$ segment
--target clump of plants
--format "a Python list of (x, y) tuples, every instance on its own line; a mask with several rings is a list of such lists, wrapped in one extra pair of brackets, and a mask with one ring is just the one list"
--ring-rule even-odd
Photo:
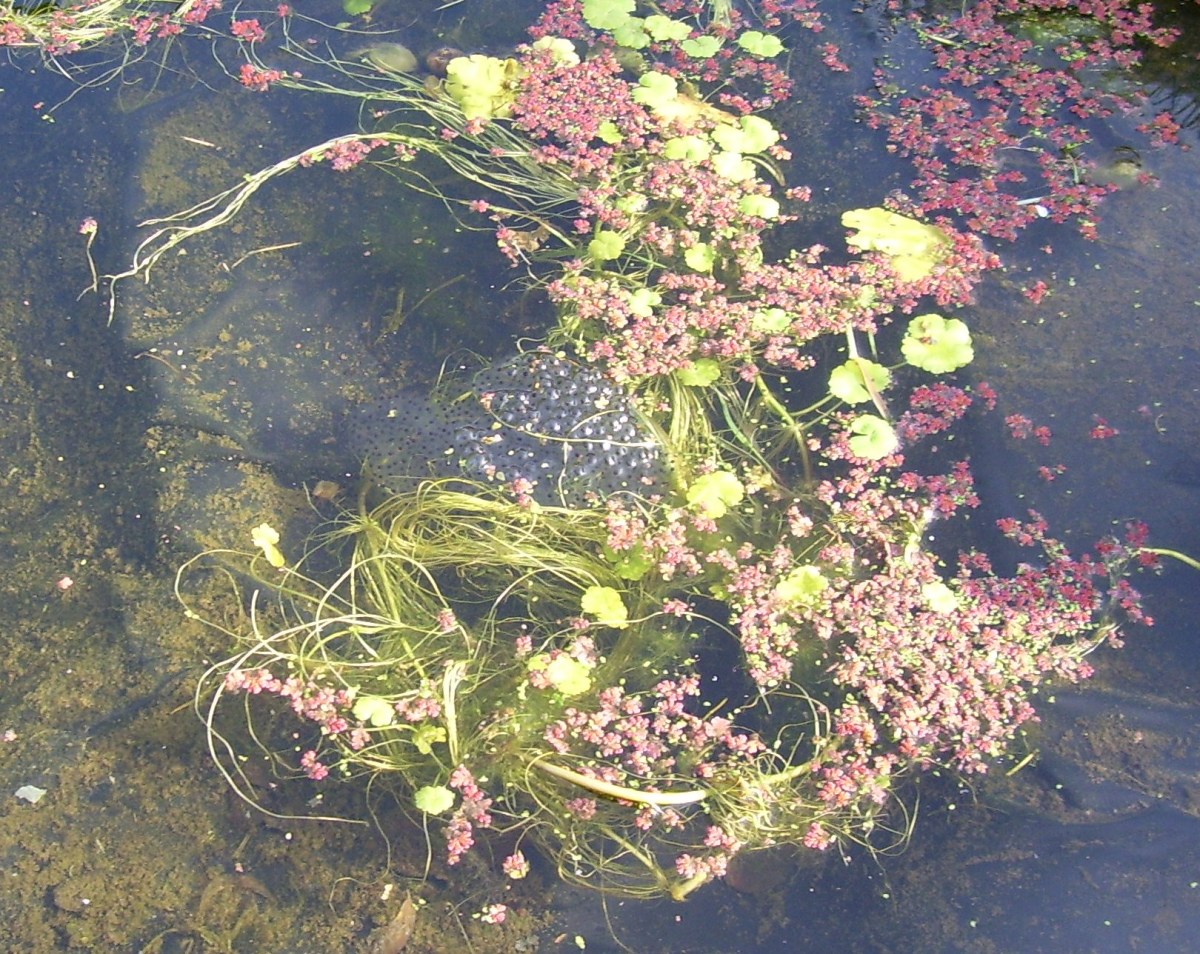
[[(1032, 695), (1044, 679), (1078, 680), (1091, 672), (1085, 657), (1114, 633), (1113, 607), (1141, 616), (1123, 570), (1142, 542), (1106, 541), (1100, 557), (1070, 555), (1035, 513), (1003, 530), (1033, 553), (1014, 575), (997, 574), (985, 554), (964, 552), (948, 565), (924, 545), (927, 524), (978, 503), (966, 461), (926, 474), (905, 462), (915, 448), (994, 396), (944, 380), (974, 356), (968, 325), (941, 310), (910, 316), (892, 361), (874, 351), (875, 334), (897, 316), (963, 302), (990, 259), (976, 237), (878, 208), (846, 212), (853, 257), (831, 265), (817, 246), (770, 260), (762, 241), (806, 196), (775, 184), (789, 153), (771, 118), (731, 81), (714, 100), (702, 91), (747, 58), (768, 68), (783, 46), (735, 20), (657, 14), (600, 1), (552, 4), (530, 44), (510, 58), (465, 57), (439, 90), (396, 78), (388, 90), (397, 111), (377, 128), (312, 149), (271, 173), (338, 155), (385, 162), (416, 187), (429, 187), (411, 160), (436, 155), (480, 191), (460, 206), (489, 220), (502, 252), (546, 289), (560, 316), (546, 343), (596, 364), (630, 391), (661, 437), (677, 483), (668, 494), (605, 500), (577, 509), (538, 506), (527, 493), (537, 474), (514, 473), (475, 491), (437, 481), (346, 518), (336, 538), (353, 549), (347, 570), (330, 586), (305, 577), (303, 563), (266, 575), (292, 622), (256, 633), (204, 683), (213, 708), (236, 695), (277, 695), (313, 726), (296, 765), (310, 777), (380, 775), (401, 781), (414, 812), (441, 831), (447, 862), (456, 863), (488, 828), (516, 837), (503, 869), (515, 878), (527, 871), (526, 844), (554, 860), (564, 877), (626, 894), (682, 897), (723, 872), (733, 854), (782, 844), (820, 850), (855, 841), (881, 850), (907, 836), (903, 776), (936, 767), (983, 772), (1033, 714)], [(180, 222), (167, 243), (209, 226), (213, 210), (241, 205), (251, 182)], [(818, 367), (812, 344), (830, 335), (845, 341), (841, 363)]]
[[(226, 224), (269, 179), (322, 161), (343, 170), (374, 161), (408, 186), (440, 193), (469, 224), (494, 231), (500, 251), (546, 292), (558, 315), (543, 344), (601, 368), (635, 400), (671, 464), (672, 488), (560, 508), (537, 504), (528, 491), (543, 474), (514, 471), (478, 487), (438, 479), (345, 516), (336, 531), (312, 544), (322, 561), (289, 557), (269, 526), (256, 528), (247, 553), (216, 555), (273, 600), (255, 602), (247, 631), (229, 631), (234, 654), (208, 672), (197, 694), (219, 765), (239, 785), (238, 755), (216, 731), (215, 712), (240, 701), (253, 724), (266, 697), (290, 708), (303, 725), (293, 751), (268, 750), (316, 782), (367, 776), (394, 781), (453, 865), (489, 830), (508, 835), (504, 873), (524, 877), (530, 847), (554, 861), (563, 877), (627, 895), (684, 897), (724, 871), (734, 854), (780, 845), (823, 851), (856, 842), (881, 851), (908, 835), (904, 777), (930, 769), (983, 772), (1034, 714), (1033, 697), (1043, 680), (1087, 677), (1087, 654), (1116, 635), (1114, 611), (1142, 618), (1125, 566), (1151, 556), (1139, 528), (1085, 556), (1072, 556), (1035, 512), (1000, 528), (1030, 555), (1013, 573), (999, 573), (983, 553), (933, 554), (925, 528), (978, 503), (966, 460), (930, 473), (911, 462), (924, 441), (995, 401), (987, 387), (959, 387), (950, 376), (973, 360), (971, 330), (954, 312), (995, 259), (975, 234), (880, 207), (846, 210), (849, 250), (835, 260), (817, 244), (771, 257), (764, 238), (802, 209), (807, 190), (781, 187), (788, 149), (768, 110), (789, 92), (778, 33), (788, 20), (815, 27), (813, 3), (762, 3), (757, 24), (728, 6), (641, 5), (632, 0), (565, 0), (549, 4), (529, 43), (507, 57), (462, 56), (439, 85), (336, 60), (284, 27), (284, 49), (300, 68), (264, 62), (258, 35), (244, 37), (243, 85), (333, 92), (370, 103), (375, 125), (284, 159), (198, 207), (159, 221), (127, 274), (146, 274), (162, 255), (197, 233)], [(432, 181), (428, 158), (459, 174), (460, 192)], [(339, 554), (345, 566), (331, 581), (318, 569)], [(880, 332), (899, 321), (898, 345)]]

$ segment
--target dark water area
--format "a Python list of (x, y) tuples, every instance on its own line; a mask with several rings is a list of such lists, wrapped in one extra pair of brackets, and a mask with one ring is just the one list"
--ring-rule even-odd
[[(0, 853), (5, 881), (0, 907), (12, 951), (356, 952), (425, 873), (425, 844), (385, 790), (264, 781), (262, 795), (274, 812), (362, 818), (368, 804), (380, 825), (291, 822), (245, 810), (213, 767), (191, 701), (197, 675), (229, 650), (221, 635), (185, 616), (174, 592), (176, 567), (203, 547), (247, 546), (249, 529), (270, 515), (293, 520), (292, 544), (328, 513), (305, 492), (320, 478), (354, 488), (343, 428), (347, 412), (386, 389), (429, 382), (455, 353), (501, 354), (546, 322), (545, 304), (522, 293), (486, 235), (466, 235), (440, 202), (401, 189), (384, 174), (305, 169), (269, 185), (232, 226), (210, 231), (119, 292), (112, 325), (104, 296), (78, 294), (91, 282), (80, 223), (90, 215), (100, 224), (91, 252), (103, 272), (126, 268), (138, 241), (137, 222), (195, 204), (264, 166), (357, 125), (354, 103), (240, 90), (201, 42), (172, 51), (181, 73), (146, 64), (84, 90), (19, 53), (0, 71), (0, 229), (0, 578), (7, 632), (0, 642)], [(1125, 648), (1095, 653), (1096, 678), (1079, 687), (1045, 687), (1040, 715), (1013, 756), (984, 778), (923, 777), (919, 819), (909, 848), (894, 857), (752, 857), (742, 893), (715, 884), (687, 903), (632, 903), (563, 888), (547, 870), (509, 900), (514, 913), (504, 928), (482, 928), (470, 915), (496, 886), (494, 872), (434, 867), (412, 951), (572, 950), (578, 934), (589, 951), (686, 952), (1188, 952), (1200, 933), (1200, 575), (1173, 564), (1135, 579), (1156, 625), (1127, 629)], [(933, 456), (972, 456), (985, 504), (960, 530), (933, 524), (931, 543), (988, 538), (994, 517), (1036, 507), (1074, 548), (1137, 518), (1150, 524), (1152, 544), (1200, 555), (1200, 135), (1189, 125), (1182, 146), (1138, 152), (1157, 185), (1130, 185), (1105, 200), (1097, 242), (1045, 221), (1000, 251), (1005, 263), (961, 314), (977, 342), (969, 380), (991, 382), (1001, 403)], [(812, 208), (779, 242), (841, 244), (840, 212), (905, 186), (907, 173), (848, 107), (880, 55), (924, 68), (917, 45), (869, 5), (865, 16), (841, 10), (822, 39), (840, 43), (850, 74), (828, 74), (815, 51), (798, 50), (791, 67), (805, 88), (782, 114), (796, 158), (789, 175), (814, 187)], [(436, 14), (434, 4), (382, 6), (378, 23), (420, 49), (450, 39), (464, 48), (499, 51), (516, 42), (535, 5), (465, 3)], [(1154, 63), (1155, 101), (1191, 118), (1196, 93), (1186, 57)], [(1055, 432), (1049, 446), (1009, 438), (1003, 417), (1020, 413)], [(1113, 121), (1103, 148), (1124, 147), (1132, 128)], [(1051, 287), (1040, 305), (1020, 293), (1039, 279)], [(46, 792), (35, 804), (13, 794), (26, 785)], [(1119, 433), (1094, 439), (1098, 417)], [(1037, 471), (1065, 466), (1051, 483)]]

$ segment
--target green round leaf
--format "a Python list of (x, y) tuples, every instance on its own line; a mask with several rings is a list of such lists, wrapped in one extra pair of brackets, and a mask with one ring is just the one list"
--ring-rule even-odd
[(684, 40), (679, 46), (688, 56), (699, 59), (706, 59), (715, 55), (719, 50), (722, 44), (718, 38), (711, 36), (702, 36), (692, 39)]
[(739, 209), (743, 214), (757, 217), (768, 220), (773, 220), (779, 217), (780, 207), (779, 202), (772, 197), (754, 194), (743, 196), (739, 203)]
[(691, 32), (691, 28), (688, 24), (657, 14), (646, 17), (644, 24), (646, 31), (657, 42), (671, 41), (679, 41), (688, 38)]
[(715, 262), (715, 254), (711, 246), (705, 243), (699, 243), (687, 249), (684, 254), (684, 260), (691, 269), (698, 272), (710, 272)]
[(721, 364), (713, 358), (701, 358), (694, 361), (691, 367), (681, 369), (676, 372), (679, 382), (687, 386), (702, 387), (710, 385), (722, 376)]
[(740, 47), (753, 55), (767, 58), (776, 56), (783, 51), (784, 47), (778, 37), (757, 31), (746, 31), (739, 35), (737, 42)]
[(365, 723), (375, 727), (381, 727), (389, 725), (393, 722), (396, 714), (394, 707), (389, 701), (380, 697), (370, 696), (360, 696), (355, 700), (352, 710), (354, 717)]
[(816, 565), (807, 565), (793, 569), (774, 587), (774, 595), (784, 603), (797, 603), (811, 606), (830, 584)]
[(846, 228), (857, 231), (848, 240), (848, 244), (857, 249), (883, 252), (891, 258), (891, 264), (902, 281), (918, 281), (930, 275), (936, 265), (944, 259), (951, 243), (946, 233), (937, 228), (879, 207), (865, 209), (852, 209), (842, 214), (841, 221)]
[(740, 182), (754, 178), (755, 172), (753, 164), (739, 153), (727, 151), (717, 151), (712, 158), (712, 164), (714, 171), (724, 178), (736, 182)]
[(938, 580), (922, 585), (922, 595), (933, 612), (945, 615), (953, 612), (958, 609), (958, 598), (954, 591), (944, 581)]
[(958, 319), (948, 319), (935, 314), (926, 314), (913, 318), (901, 343), (901, 350), (907, 362), (911, 365), (934, 374), (941, 374), (956, 370), (970, 363), (974, 357), (969, 329), (965, 323)]
[(707, 138), (695, 135), (689, 135), (669, 139), (665, 142), (663, 152), (667, 159), (696, 163), (708, 158), (713, 153), (713, 145)]
[(780, 334), (786, 331), (791, 325), (791, 318), (784, 309), (776, 307), (770, 307), (759, 312), (753, 317), (752, 326), (755, 331), (761, 334)]
[(419, 726), (413, 733), (412, 742), (420, 753), (426, 755), (432, 754), (434, 744), (447, 742), (447, 731), (442, 727), (426, 723)]
[(874, 415), (862, 415), (851, 422), (849, 430), (852, 435), (849, 440), (849, 448), (857, 457), (868, 460), (879, 460), (892, 454), (899, 446), (899, 441), (892, 427), (886, 420)]
[(601, 231), (588, 243), (588, 253), (595, 261), (600, 262), (616, 259), (621, 255), (625, 247), (625, 240), (620, 234), (609, 231)]
[(644, 29), (642, 19), (635, 17), (628, 17), (612, 30), (613, 39), (619, 46), (634, 50), (646, 48), (650, 42), (650, 38)]
[(770, 122), (759, 116), (742, 116), (736, 125), (720, 125), (712, 131), (712, 139), (726, 151), (744, 154), (752, 154), (764, 151), (779, 141), (779, 135)]
[(651, 109), (660, 108), (670, 103), (676, 99), (678, 91), (678, 84), (674, 78), (661, 73), (651, 71), (643, 74), (639, 79), (638, 86), (633, 89), (631, 94), (634, 101)]
[(871, 384), (877, 392), (887, 388), (890, 383), (890, 372), (885, 367), (865, 359), (848, 361), (832, 370), (829, 380), (829, 391), (832, 395), (849, 404), (865, 403), (872, 400), (872, 396), (864, 380), (864, 373), (869, 374)]
[(699, 476), (686, 491), (687, 503), (712, 519), (719, 519), (727, 513), (729, 508), (740, 502), (744, 497), (744, 487), (733, 472), (720, 470)]
[(636, 7), (636, 0), (584, 0), (583, 7), (583, 16), (588, 25), (598, 30), (611, 30), (618, 26), (633, 13)]
[(452, 790), (444, 786), (425, 786), (414, 792), (414, 805), (422, 812), (433, 815), (439, 815), (453, 807), (456, 797)]
[(575, 696), (587, 691), (591, 686), (590, 670), (586, 665), (567, 655), (559, 655), (546, 666), (544, 671), (551, 685), (565, 696)]
[(590, 586), (585, 591), (581, 600), (581, 607), (584, 614), (592, 618), (598, 624), (620, 629), (628, 626), (628, 611), (619, 592), (615, 588), (604, 586)]
[(598, 125), (596, 136), (602, 141), (610, 145), (615, 145), (621, 143), (624, 138), (618, 126), (610, 120), (605, 120)]

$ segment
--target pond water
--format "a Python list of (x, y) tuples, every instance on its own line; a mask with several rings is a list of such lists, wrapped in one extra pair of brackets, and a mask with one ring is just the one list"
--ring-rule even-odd
[[(13, 951), (361, 951), (372, 927), (387, 922), (426, 870), (426, 844), (385, 793), (262, 781), (272, 811), (362, 818), (367, 804), (379, 825), (287, 821), (246, 810), (212, 766), (191, 700), (198, 673), (228, 650), (219, 634), (185, 617), (175, 594), (176, 567), (203, 547), (237, 546), (260, 519), (292, 520), (292, 544), (328, 510), (305, 495), (318, 479), (337, 482), (351, 495), (355, 463), (343, 444), (344, 413), (383, 389), (432, 379), (442, 361), (466, 350), (500, 354), (547, 322), (546, 306), (521, 293), (488, 237), (464, 233), (439, 201), (404, 191), (382, 173), (302, 170), (269, 186), (232, 226), (204, 234), (139, 281), (120, 286), (112, 324), (105, 298), (91, 293), (83, 219), (100, 222), (91, 253), (103, 272), (126, 268), (139, 239), (136, 223), (199, 203), (249, 173), (356, 125), (352, 102), (237, 89), (202, 42), (177, 47), (166, 71), (145, 63), (85, 88), (17, 54), (2, 72), (0, 299), (0, 561), (6, 635), (0, 643), (0, 795), (1, 922), (10, 925)], [(1200, 651), (1200, 581), (1186, 568), (1138, 579), (1157, 625), (1128, 631), (1125, 649), (1096, 654), (1097, 677), (1078, 690), (1048, 690), (1027, 743), (1040, 757), (1008, 776), (1024, 749), (986, 779), (923, 778), (921, 815), (909, 849), (896, 857), (756, 858), (739, 891), (713, 885), (687, 904), (604, 901), (556, 884), (549, 870), (512, 894), (510, 921), (488, 929), (470, 918), (495, 885), (492, 873), (434, 867), (410, 950), (571, 950), (578, 935), (591, 951), (1184, 951), (1200, 931)], [(1106, 200), (1097, 242), (1045, 222), (1000, 251), (1006, 263), (963, 313), (977, 337), (971, 378), (992, 382), (1002, 398), (996, 415), (965, 434), (986, 502), (970, 523), (982, 535), (993, 517), (1035, 506), (1080, 547), (1130, 518), (1149, 522), (1155, 544), (1200, 553), (1200, 149), (1195, 127), (1178, 147), (1140, 153), (1158, 186), (1129, 186)], [(838, 215), (906, 183), (905, 167), (883, 155), (880, 136), (846, 118), (877, 56), (907, 49), (870, 18), (840, 14), (830, 24), (852, 72), (827, 75), (813, 52), (796, 56), (806, 93), (784, 111), (801, 179), (815, 188), (802, 240), (839, 243)], [(499, 50), (518, 42), (530, 11), (467, 1), (443, 11), (380, 8), (377, 22), (420, 50), (448, 40), (467, 48)], [(1002, 417), (1019, 412), (1055, 431), (1050, 446), (1008, 439)], [(1190, 88), (1163, 80), (1160, 94), (1182, 118), (1195, 113)], [(1041, 278), (1052, 291), (1036, 305), (1019, 290)], [(36, 804), (14, 796), (23, 785), (45, 790)], [(203, 593), (210, 615), (238, 613)], [(1119, 433), (1093, 439), (1098, 416)], [(1050, 484), (1036, 468), (1066, 466)], [(1112, 126), (1113, 149), (1129, 131)]]

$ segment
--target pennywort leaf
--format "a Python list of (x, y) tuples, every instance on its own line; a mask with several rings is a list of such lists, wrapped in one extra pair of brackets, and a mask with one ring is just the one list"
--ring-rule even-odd
[(713, 519), (719, 519), (725, 515), (730, 507), (736, 505), (744, 498), (745, 490), (739, 479), (730, 471), (718, 470), (698, 477), (687, 490), (686, 497), (688, 504), (704, 515)]
[(583, 7), (583, 18), (588, 25), (598, 30), (611, 30), (617, 27), (632, 14), (636, 7), (636, 0), (584, 0)]
[(588, 245), (588, 252), (591, 258), (598, 262), (609, 261), (618, 258), (624, 250), (626, 242), (624, 238), (618, 233), (610, 231), (599, 231)]
[(711, 36), (700, 36), (693, 39), (684, 40), (679, 46), (688, 56), (698, 59), (706, 59), (716, 55), (722, 44), (718, 38)]
[(628, 626), (628, 611), (619, 592), (610, 586), (594, 586), (587, 587), (581, 599), (581, 608), (584, 615), (590, 617), (598, 624), (620, 629)]
[(829, 380), (829, 393), (848, 404), (861, 404), (872, 400), (871, 390), (867, 385), (867, 379), (869, 375), (870, 386), (877, 392), (884, 390), (890, 385), (891, 377), (888, 369), (874, 362), (862, 358), (848, 361), (832, 370)]
[(852, 421), (849, 428), (851, 436), (848, 443), (851, 451), (857, 457), (868, 460), (879, 460), (892, 454), (899, 446), (899, 441), (891, 425), (884, 419), (874, 415), (861, 415)]
[(745, 31), (739, 35), (737, 40), (738, 46), (747, 52), (760, 57), (768, 58), (776, 56), (782, 52), (784, 48), (782, 41), (776, 36), (758, 31)]
[(652, 39), (659, 42), (684, 40), (690, 36), (691, 28), (688, 24), (658, 14), (645, 17), (644, 26), (646, 31)]
[(901, 343), (901, 351), (909, 364), (934, 374), (948, 373), (969, 364), (974, 358), (970, 333), (966, 324), (958, 319), (948, 319), (936, 314), (927, 314), (913, 318)]
[(713, 358), (699, 358), (694, 361), (691, 367), (679, 369), (676, 373), (678, 380), (686, 386), (697, 387), (708, 386), (720, 378), (722, 374), (720, 363)]
[(414, 792), (414, 803), (417, 809), (427, 814), (439, 815), (449, 810), (455, 802), (455, 795), (452, 790), (444, 786), (425, 786)]

